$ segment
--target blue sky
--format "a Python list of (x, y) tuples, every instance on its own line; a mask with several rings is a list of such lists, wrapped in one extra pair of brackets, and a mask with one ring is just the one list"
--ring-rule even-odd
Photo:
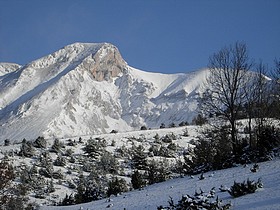
[(256, 60), (260, 59), (272, 67), (274, 58), (280, 58), (280, 0), (274, 0), (152, 0), (0, 0), (0, 62), (12, 62), (24, 64), (53, 52), (68, 44), (76, 42), (108, 42), (117, 46), (123, 57), (131, 66), (148, 71), (168, 73), (186, 72), (207, 66), (209, 56), (223, 47), (238, 41), (246, 42), (249, 51), (249, 55)]

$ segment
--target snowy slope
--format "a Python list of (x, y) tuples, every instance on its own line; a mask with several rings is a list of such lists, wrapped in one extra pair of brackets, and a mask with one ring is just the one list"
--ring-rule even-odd
[(11, 63), (0, 63), (0, 77), (4, 75), (12, 72), (20, 68), (21, 66), (19, 64)]
[[(210, 191), (215, 186), (216, 196), (223, 200), (223, 203), (231, 203), (233, 210), (280, 210), (280, 185), (279, 180), (280, 167), (279, 169), (280, 159), (272, 161), (266, 162), (259, 164), (260, 170), (254, 174), (250, 170), (251, 164), (247, 167), (241, 166), (234, 168), (212, 172), (206, 173), (204, 180), (199, 180), (199, 175), (192, 177), (194, 178), (187, 177), (170, 180), (163, 183), (159, 183), (146, 187), (142, 191), (137, 190), (125, 193), (116, 197), (111, 197), (110, 201), (107, 199), (97, 201), (73, 206), (55, 207), (53, 206), (49, 207), (45, 206), (41, 208), (42, 210), (57, 209), (73, 210), (80, 209), (87, 209), (91, 210), (96, 209), (100, 210), (105, 209), (119, 210), (123, 209), (130, 210), (135, 210), (152, 209), (156, 210), (159, 205), (168, 206), (168, 200), (172, 197), (175, 203), (185, 194), (193, 195), (197, 191), (201, 189), (206, 192)], [(258, 190), (254, 193), (236, 198), (231, 197), (227, 192), (220, 192), (218, 188), (222, 185), (229, 187), (233, 185), (234, 181), (239, 182), (245, 181), (248, 179), (257, 181), (260, 177), (264, 186), (264, 187)]]
[(158, 127), (162, 123), (169, 124), (173, 122), (177, 124), (183, 121), (191, 121), (197, 113), (198, 99), (203, 91), (202, 84), (209, 70), (205, 69), (194, 72), (183, 74), (163, 74), (146, 72), (130, 67), (122, 58), (117, 48), (111, 44), (105, 43), (94, 44), (90, 43), (75, 43), (17, 69), (0, 77), (0, 142), (7, 138), (20, 142), (23, 138), (32, 139), (42, 135), (47, 138), (58, 137), (67, 137), (110, 132), (112, 130), (126, 131), (138, 129), (143, 125), (150, 127)]
[[(163, 182), (144, 187), (144, 190), (135, 190), (116, 196), (111, 196), (110, 200), (104, 199), (88, 203), (70, 206), (41, 206), (40, 209), (45, 210), (57, 209), (75, 210), (80, 209), (99, 210), (106, 209), (119, 210), (123, 209), (130, 210), (157, 209), (158, 206), (168, 206), (168, 201), (171, 196), (175, 203), (185, 194), (194, 195), (195, 191), (199, 192), (201, 190), (208, 192), (215, 186), (216, 195), (225, 203), (232, 203), (232, 210), (278, 210), (280, 207), (280, 185), (279, 180), (280, 166), (280, 158), (275, 160), (261, 163), (258, 163), (260, 169), (255, 173), (251, 172), (252, 164), (246, 166), (242, 165), (237, 167), (223, 170), (209, 172), (204, 174), (205, 180), (199, 180), (199, 174), (192, 177), (188, 176), (181, 178), (176, 178)], [(124, 145), (128, 148), (133, 144), (137, 145), (142, 144), (147, 151), (153, 140), (154, 135), (158, 133), (160, 137), (172, 132), (177, 136), (176, 142), (180, 147), (187, 148), (190, 140), (195, 139), (203, 129), (203, 126), (188, 126), (182, 127), (141, 131), (136, 131), (113, 134), (106, 134), (91, 136), (83, 136), (83, 140), (91, 138), (97, 138), (106, 139), (107, 145), (106, 150), (112, 152)], [(263, 184), (263, 188), (259, 189), (254, 193), (236, 198), (231, 197), (227, 192), (220, 192), (219, 188), (222, 185), (227, 188), (231, 187), (235, 181), (242, 182), (248, 179), (257, 181), (260, 178)], [(44, 204), (45, 203), (50, 204), (52, 199), (56, 199), (57, 202), (65, 197), (66, 192), (69, 195), (74, 192), (67, 187), (64, 180), (61, 185), (55, 180), (55, 192), (45, 199), (35, 199), (33, 194), (29, 195), (29, 199), (38, 203)], [(23, 166), (23, 162), (29, 166), (34, 164), (34, 157), (30, 158), (23, 158), (20, 156), (14, 155), (9, 157), (10, 163)], [(16, 152), (19, 148), (20, 144), (16, 145), (4, 146), (0, 147), (1, 153), (0, 158), (3, 158), (5, 153), (11, 150)], [(78, 154), (83, 157), (81, 148), (85, 144), (79, 144), (74, 147), (74, 154)], [(71, 175), (67, 174), (65, 180), (71, 180), (76, 173), (74, 169)], [(190, 136), (186, 137), (180, 135), (187, 128)], [(66, 169), (71, 167), (69, 162), (63, 170), (66, 174)], [(136, 141), (140, 136), (143, 140), (141, 143)], [(60, 139), (61, 142), (67, 143), (67, 139)], [(48, 145), (52, 145), (53, 140), (49, 140)], [(52, 158), (55, 159), (57, 155), (52, 153)], [(113, 140), (115, 141), (115, 146), (110, 145)], [(62, 168), (56, 166), (55, 171)], [(135, 141), (131, 143), (133, 136)], [(78, 138), (74, 139), (78, 143)]]

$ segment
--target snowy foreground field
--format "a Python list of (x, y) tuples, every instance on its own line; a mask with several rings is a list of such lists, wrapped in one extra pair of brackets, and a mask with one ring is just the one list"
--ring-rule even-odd
[[(250, 169), (253, 165), (235, 167), (235, 168), (205, 173), (205, 180), (199, 180), (199, 175), (191, 177), (178, 178), (146, 187), (142, 190), (138, 190), (125, 193), (116, 197), (111, 197), (111, 200), (106, 199), (78, 205), (65, 207), (44, 206), (40, 209), (46, 210), (57, 209), (67, 209), (71, 210), (82, 209), (96, 210), (103, 209), (125, 210), (157, 209), (158, 206), (168, 206), (168, 200), (172, 197), (175, 203), (185, 194), (193, 195), (197, 191), (201, 189), (206, 192), (210, 191), (215, 186), (216, 195), (226, 203), (230, 202), (232, 205), (232, 209), (241, 210), (246, 210), (250, 209), (259, 210), (280, 210), (280, 160), (279, 159), (271, 161), (260, 163), (260, 170), (253, 174)], [(231, 197), (227, 192), (222, 192), (218, 189), (223, 185), (228, 188), (233, 185), (234, 181), (241, 182), (248, 179), (257, 181), (259, 178), (262, 180), (264, 187), (256, 191), (255, 193), (236, 198)]]

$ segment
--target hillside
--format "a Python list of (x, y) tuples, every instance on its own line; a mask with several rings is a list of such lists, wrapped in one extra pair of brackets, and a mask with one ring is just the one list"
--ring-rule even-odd
[[(229, 203), (232, 205), (232, 210), (278, 210), (280, 207), (280, 193), (279, 176), (280, 170), (279, 168), (280, 160), (278, 160), (261, 163), (259, 172), (253, 174), (250, 170), (251, 164), (246, 167), (241, 166), (234, 168), (205, 173), (205, 180), (199, 180), (199, 175), (192, 177), (177, 178), (163, 183), (159, 183), (146, 187), (142, 190), (138, 190), (124, 193), (116, 197), (112, 197), (111, 200), (105, 199), (89, 203), (72, 206), (62, 207), (43, 207), (42, 210), (59, 209), (63, 210), (88, 209), (111, 209), (118, 210), (122, 209), (131, 210), (141, 210), (146, 209), (155, 210), (160, 206), (167, 206), (171, 196), (175, 203), (185, 195), (187, 194), (192, 195), (201, 189), (207, 193), (214, 187), (216, 192), (214, 196), (218, 196), (222, 200), (224, 204)], [(234, 182), (242, 182), (248, 179), (257, 181), (259, 178), (262, 180), (264, 187), (255, 193), (236, 198), (232, 198), (227, 192), (222, 192), (218, 189), (223, 185), (227, 187), (232, 186)]]
[[(17, 176), (15, 184), (20, 182), (27, 186), (27, 191), (26, 196), (30, 199), (29, 202), (35, 202), (38, 204), (51, 205), (58, 204), (65, 196), (76, 193), (81, 172), (86, 178), (95, 167), (99, 174), (97, 180), (103, 180), (103, 174), (108, 178), (118, 175), (126, 180), (129, 187), (132, 172), (130, 160), (133, 156), (134, 152), (141, 148), (141, 152), (148, 158), (152, 160), (154, 155), (156, 160), (165, 160), (171, 165), (173, 161), (182, 157), (182, 152), (190, 146), (189, 141), (195, 139), (198, 133), (201, 128), (194, 126), (188, 126), (188, 136), (183, 136), (186, 127), (171, 128), (155, 130), (134, 131), (130, 132), (110, 134), (105, 134), (89, 136), (83, 136), (78, 138), (64, 139), (60, 139), (58, 145), (54, 147), (56, 140), (52, 139), (45, 141), (45, 142), (38, 138), (32, 145), (33, 149), (29, 150), (29, 143), (13, 144), (6, 146), (0, 146), (0, 158), (1, 162), (6, 160), (15, 167)], [(46, 191), (49, 187), (49, 182), (53, 182), (54, 188), (53, 192)], [(159, 142), (167, 136), (172, 136), (168, 143)], [(170, 144), (170, 141), (177, 145), (173, 150), (166, 147)], [(56, 164), (55, 161), (59, 158), (63, 159), (64, 164)], [(92, 153), (84, 149), (92, 144), (93, 148)], [(154, 146), (154, 152), (159, 151), (155, 155), (148, 150)], [(101, 187), (106, 187), (107, 180)], [(37, 142), (41, 142), (39, 148)], [(105, 162), (100, 162), (103, 158)], [(113, 171), (108, 170), (113, 167)], [(71, 185), (75, 185), (74, 189)]]
[[(46, 147), (37, 148), (37, 140), (33, 143), (35, 151), (26, 149), (26, 153), (22, 153), (24, 143), (0, 147), (0, 159), (8, 161), (14, 166), (18, 174), (15, 179), (14, 185), (21, 183), (28, 189), (24, 196), (28, 198), (28, 202), (44, 210), (53, 209), (121, 209), (155, 209), (159, 206), (167, 206), (171, 196), (175, 203), (184, 195), (193, 195), (203, 189), (206, 195), (215, 186), (215, 195), (211, 200), (215, 201), (217, 195), (224, 204), (230, 203), (232, 208), (240, 210), (255, 209), (259, 210), (268, 209), (279, 209), (280, 205), (279, 199), (280, 187), (279, 182), (279, 158), (258, 164), (260, 168), (255, 172), (250, 171), (254, 164), (242, 165), (229, 169), (209, 172), (204, 174), (205, 179), (200, 180), (201, 174), (192, 176), (185, 176), (179, 173), (180, 161), (193, 145), (206, 126), (190, 126), (152, 130), (147, 130), (89, 136), (83, 136), (82, 138), (60, 139), (56, 147), (54, 139), (46, 141)], [(78, 205), (64, 206), (55, 206), (64, 199), (66, 195), (76, 195), (79, 191), (79, 187), (83, 180), (89, 185), (93, 184), (93, 189), (97, 189), (101, 192), (108, 190), (107, 186), (114, 177), (125, 180), (128, 192), (112, 195), (108, 198)], [(161, 177), (160, 183), (155, 183), (137, 190), (132, 190), (132, 175), (138, 166), (134, 165), (140, 160), (134, 158), (143, 153), (151, 165), (155, 160), (157, 165), (154, 169), (149, 165), (149, 170)], [(222, 192), (218, 189), (222, 186), (229, 189), (235, 181), (240, 183), (248, 179), (256, 181), (260, 178), (264, 186), (254, 193), (234, 198), (227, 192)], [(91, 153), (84, 148), (93, 143), (96, 147)], [(159, 175), (158, 170), (163, 170)], [(177, 146), (170, 148), (172, 144)], [(80, 179), (82, 173), (84, 179)]]
[(19, 68), (4, 71), (0, 77), (0, 143), (9, 138), (12, 141), (20, 141), (24, 138), (34, 139), (41, 135), (47, 138), (63, 138), (84, 135), (107, 133), (112, 130), (125, 131), (137, 130), (142, 126), (157, 128), (163, 123), (167, 125), (173, 123), (190, 122), (197, 113), (198, 99), (203, 91), (203, 84), (208, 72), (206, 68), (198, 71), (182, 74), (163, 74), (146, 72), (130, 67), (122, 58), (117, 48), (109, 43), (77, 43), (67, 46), (51, 54), (36, 60)]

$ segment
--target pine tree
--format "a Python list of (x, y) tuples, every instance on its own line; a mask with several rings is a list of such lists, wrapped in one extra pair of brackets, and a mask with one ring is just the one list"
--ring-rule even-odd
[(145, 152), (145, 148), (141, 145), (140, 145), (137, 147), (134, 146), (132, 149), (132, 161), (133, 167), (139, 170), (145, 170), (147, 165), (147, 159), (146, 161), (147, 155)]
[(31, 157), (35, 154), (35, 150), (30, 141), (26, 141), (26, 139), (23, 139), (21, 147), (19, 153), (20, 156), (29, 157)]
[(57, 153), (61, 153), (61, 149), (64, 147), (63, 143), (58, 140), (60, 139), (55, 139), (53, 145), (51, 146), (51, 150), (49, 151)]
[(147, 173), (147, 177), (150, 185), (151, 184), (152, 184), (165, 181), (169, 179), (170, 177), (171, 172), (169, 167), (166, 161), (158, 161), (152, 160), (148, 165)]
[(114, 156), (109, 152), (105, 151), (100, 158), (99, 162), (98, 160), (97, 163), (97, 167), (105, 172), (113, 174), (116, 174), (118, 171), (119, 166), (118, 162)]
[(45, 141), (44, 137), (40, 137), (40, 135), (33, 143), (34, 147), (39, 148), (46, 148), (47, 144), (46, 139)]
[(144, 180), (144, 176), (137, 170), (135, 170), (132, 175), (131, 178), (132, 187), (135, 189), (139, 189), (144, 187), (145, 185), (146, 187), (146, 181)]
[(66, 164), (66, 159), (60, 154), (58, 154), (56, 160), (52, 163), (56, 166), (65, 166)]
[(58, 205), (61, 206), (65, 206), (72, 205), (76, 204), (74, 196), (71, 194), (70, 193), (69, 197), (67, 193), (65, 197)]
[(83, 149), (88, 156), (95, 159), (99, 159), (98, 158), (104, 151), (104, 145), (100, 140), (96, 139), (94, 139), (90, 138), (87, 142), (86, 146)]
[(47, 187), (47, 191), (48, 193), (52, 193), (55, 192), (54, 183), (53, 184), (53, 179), (51, 179), (50, 183), (49, 181)]
[(13, 187), (12, 182), (15, 178), (15, 172), (13, 166), (6, 161), (1, 160), (0, 165), (0, 209), (8, 209), (10, 210), (14, 208), (17, 209), (23, 209), (23, 204), (22, 199), (18, 192), (18, 190), (14, 185)]
[(86, 180), (84, 176), (82, 175), (84, 174), (80, 174), (79, 178), (79, 182), (77, 188), (77, 192), (74, 197), (75, 197), (75, 203), (77, 204), (86, 202), (85, 201), (84, 194), (86, 190)]
[(114, 178), (110, 181), (109, 181), (108, 185), (108, 189), (107, 194), (109, 198), (111, 194), (115, 195), (118, 195), (119, 193), (128, 191), (127, 184), (125, 180), (121, 178), (113, 177)]
[(9, 146), (10, 144), (10, 140), (9, 139), (5, 139), (4, 144), (4, 146)]

